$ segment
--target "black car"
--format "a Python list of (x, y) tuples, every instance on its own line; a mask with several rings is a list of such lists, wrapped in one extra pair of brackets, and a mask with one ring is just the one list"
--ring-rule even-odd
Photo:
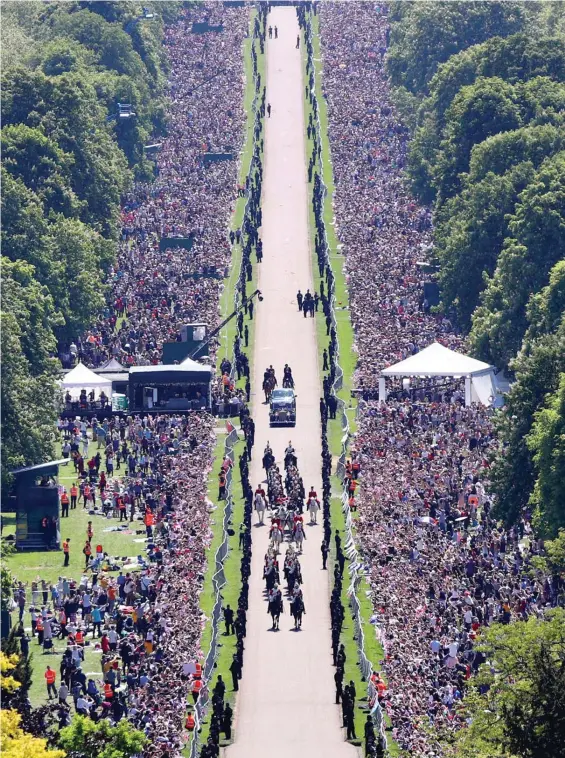
[(295, 426), (296, 422), (296, 397), (293, 389), (287, 388), (282, 389), (276, 389), (272, 391), (270, 398), (270, 409), (269, 413), (271, 426)]

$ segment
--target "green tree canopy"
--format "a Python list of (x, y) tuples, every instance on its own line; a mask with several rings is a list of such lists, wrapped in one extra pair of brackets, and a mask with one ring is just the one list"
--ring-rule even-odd
[(397, 22), (392, 25), (387, 61), (389, 72), (395, 85), (403, 86), (411, 92), (425, 92), (428, 85), (439, 65), (461, 50), (481, 42), (493, 36), (507, 36), (521, 31), (524, 18), (522, 4), (511, 2), (487, 2), (479, 1), (471, 4), (463, 2), (452, 2), (448, 4), (440, 2), (397, 2), (392, 4), (392, 20)]
[(548, 284), (550, 270), (563, 256), (565, 245), (565, 153), (561, 152), (543, 162), (535, 178), (521, 194), (515, 212), (509, 222), (509, 233), (493, 276), (487, 279), (487, 286), (481, 298), (482, 303), (474, 314), (470, 339), (477, 353), (499, 366), (507, 366), (518, 351), (527, 328), (527, 305), (531, 294)]
[(71, 187), (71, 173), (74, 160), (72, 155), (61, 150), (57, 144), (38, 129), (28, 127), (23, 124), (15, 124), (3, 128), (1, 132), (1, 141), (3, 157), (3, 167), (15, 177), (22, 180), (25, 185), (38, 195), (46, 207), (56, 212), (69, 216), (79, 216), (82, 206)]
[(543, 409), (536, 413), (535, 420), (527, 439), (527, 445), (532, 457), (537, 477), (529, 502), (534, 506), (534, 522), (540, 534), (547, 536), (556, 536), (559, 528), (565, 526), (565, 504), (563, 496), (563, 488), (565, 480), (565, 373), (561, 373), (558, 390), (547, 398)]
[(460, 758), (494, 758), (498, 756), (511, 756), (515, 758), (561, 758), (565, 739), (565, 612), (560, 608), (549, 612), (546, 620), (531, 617), (528, 621), (507, 625), (496, 624), (482, 632), (478, 646), (487, 657), (488, 663), (482, 666), (461, 706), (469, 721), (468, 727), (460, 732), (457, 754)]
[(146, 738), (143, 732), (136, 730), (129, 721), (123, 719), (115, 727), (111, 726), (107, 720), (102, 720), (97, 723), (86, 717), (76, 716), (73, 720), (71, 725), (61, 730), (59, 736), (58, 745), (70, 755), (76, 756), (76, 758), (129, 758), (141, 752), (146, 742)]
[(435, 248), (441, 264), (440, 280), (443, 308), (454, 309), (461, 327), (468, 329), (471, 324), (471, 317), (479, 301), (480, 294), (484, 288), (484, 276), (493, 274), (508, 231), (508, 218), (514, 211), (518, 196), (535, 177), (535, 169), (531, 163), (519, 163), (501, 176), (490, 173), (476, 183), (469, 182), (460, 194), (450, 199), (436, 215), (435, 238)]

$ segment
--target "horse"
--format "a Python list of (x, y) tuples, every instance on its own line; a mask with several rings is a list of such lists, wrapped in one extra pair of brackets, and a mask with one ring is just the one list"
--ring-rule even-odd
[(263, 577), (266, 582), (266, 588), (268, 592), (278, 583), (279, 579), (279, 575), (277, 567), (274, 562), (265, 566), (264, 571)]
[(276, 387), (277, 383), (276, 379), (274, 375), (270, 375), (264, 379), (263, 384), (263, 389), (265, 393), (265, 402), (268, 403), (270, 399), (271, 394), (274, 388)]
[(256, 493), (254, 501), (255, 510), (257, 511), (258, 520), (257, 524), (264, 524), (264, 515), (266, 508), (266, 504), (265, 499), (260, 493)]
[(270, 533), (271, 541), (271, 545), (274, 549), (276, 554), (278, 555), (280, 551), (280, 545), (284, 538), (282, 531), (278, 526), (274, 525), (271, 530), (271, 535)]
[(279, 622), (280, 616), (284, 611), (283, 602), (280, 593), (277, 593), (273, 599), (269, 600), (268, 607), (268, 612), (272, 618), (272, 629), (277, 630), (279, 629)]
[(317, 524), (317, 513), (319, 509), (319, 504), (316, 498), (312, 497), (308, 501), (308, 509), (310, 516), (310, 524)]
[(302, 621), (302, 617), (305, 611), (304, 603), (302, 597), (299, 595), (291, 601), (290, 608), (291, 614), (294, 619), (294, 629), (301, 629)]
[(289, 372), (284, 375), (283, 380), (283, 388), (287, 388), (294, 389), (294, 381), (292, 375), (293, 374)]
[(296, 542), (296, 547), (299, 552), (302, 552), (302, 548), (303, 542), (305, 538), (305, 534), (302, 522), (297, 521), (294, 527), (292, 537), (292, 541)]

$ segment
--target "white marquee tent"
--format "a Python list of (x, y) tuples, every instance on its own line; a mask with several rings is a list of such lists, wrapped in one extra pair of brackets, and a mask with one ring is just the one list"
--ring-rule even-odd
[(385, 369), (381, 373), (379, 381), (379, 400), (386, 400), (386, 377), (465, 377), (465, 396), (466, 406), (476, 401), (486, 405), (491, 405), (497, 392), (497, 388), (493, 366), (486, 363), (454, 351), (436, 342), (419, 352), (396, 364)]
[(68, 390), (73, 399), (77, 399), (84, 388), (88, 394), (93, 389), (97, 400), (103, 390), (109, 400), (112, 394), (112, 381), (102, 375), (98, 375), (91, 370), (82, 363), (78, 363), (71, 371), (67, 373), (61, 383), (61, 386), (64, 391)]

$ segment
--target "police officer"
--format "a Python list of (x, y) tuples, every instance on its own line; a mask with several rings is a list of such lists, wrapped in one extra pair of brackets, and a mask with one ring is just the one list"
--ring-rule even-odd
[(225, 634), (228, 636), (234, 633), (234, 612), (231, 608), (229, 603), (224, 610), (224, 619), (226, 631)]
[(323, 570), (327, 570), (326, 562), (327, 564), (328, 551), (329, 553), (327, 544), (325, 540), (323, 540), (321, 545), (321, 549), (323, 566)]

